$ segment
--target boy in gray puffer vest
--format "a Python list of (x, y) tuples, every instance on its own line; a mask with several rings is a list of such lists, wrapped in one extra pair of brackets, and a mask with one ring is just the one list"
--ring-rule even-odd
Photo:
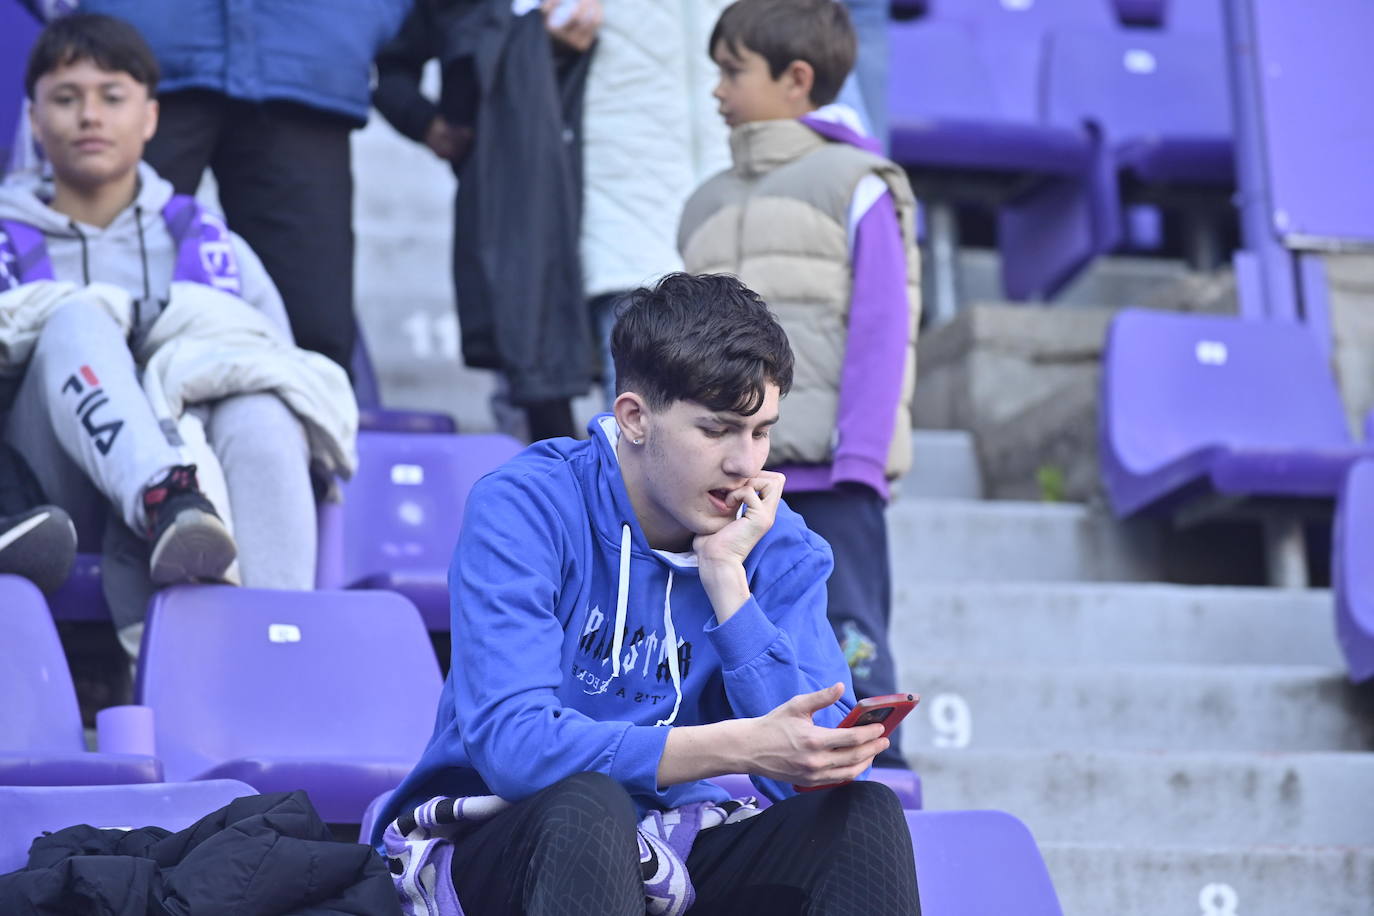
[[(855, 37), (844, 6), (831, 0), (741, 0), (724, 10), (710, 38), (709, 52), (722, 73), (714, 95), (730, 131), (733, 166), (706, 182), (685, 204), (678, 239), (687, 271), (735, 274), (764, 298), (786, 331), (796, 356), (797, 371), (786, 417), (772, 433), (771, 467), (787, 475), (787, 501), (835, 550), (835, 571), (828, 584), (828, 615), (849, 662), (858, 697), (897, 692), (888, 636), (891, 585), (885, 516), (890, 484), (910, 466), (910, 402), (915, 376), (915, 339), (920, 307), (919, 264), (914, 227), (915, 202), (904, 172), (877, 153), (878, 144), (864, 135), (853, 111), (833, 103), (855, 59)], [(904, 766), (896, 741), (877, 765)]]

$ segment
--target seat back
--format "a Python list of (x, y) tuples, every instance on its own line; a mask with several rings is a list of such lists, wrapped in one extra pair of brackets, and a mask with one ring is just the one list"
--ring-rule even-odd
[(345, 487), (341, 523), (341, 581), (330, 585), (349, 586), (372, 577), (400, 570), (446, 571), (462, 524), (467, 493), (478, 479), (518, 453), (523, 445), (508, 435), (461, 435), (364, 432), (358, 436), (358, 471)]
[(1061, 916), (1062, 911), (1050, 877), (1031, 832), (1016, 818), (1001, 811), (909, 811), (904, 812), (912, 841), (921, 911), (949, 916), (979, 916), (996, 913), (1015, 913), (1027, 916)]
[(1043, 48), (1040, 34), (983, 33), (967, 22), (922, 20), (890, 25), (889, 97), (893, 130), (899, 129), (902, 123), (938, 119), (979, 122), (1034, 124), (1038, 119)]
[(1364, 89), (1374, 81), (1374, 55), (1369, 54), (1369, 36), (1374, 33), (1374, 5), (1365, 0), (1326, 0), (1319, 4), (1296, 4), (1288, 0), (1228, 0), (1235, 9), (1232, 17), (1250, 21), (1251, 33), (1233, 36), (1236, 60), (1247, 69), (1246, 82), (1254, 84), (1258, 110), (1251, 114), (1258, 134), (1246, 137), (1246, 143), (1259, 143), (1263, 153), (1253, 158), (1262, 173), (1258, 187), (1242, 189), (1248, 197), (1264, 200), (1269, 231), (1289, 248), (1318, 249), (1374, 244), (1374, 183), (1369, 180), (1369, 151), (1374, 148), (1374, 96)]
[(1103, 392), (1100, 408), (1104, 453), (1127, 474), (1146, 474), (1197, 450), (1215, 446), (1258, 450), (1349, 449), (1351, 441), (1334, 379), (1312, 336), (1300, 324), (1178, 314), (1145, 310), (1127, 310), (1118, 315), (1109, 329), (1103, 360)]
[(88, 824), (96, 827), (125, 829), (157, 826), (176, 832), (240, 797), (258, 794), (250, 785), (233, 780), (209, 780), (201, 782), (130, 785), (65, 787), (22, 787), (0, 786), (0, 810), (5, 814), (0, 820), (0, 875), (26, 866), (31, 842), (42, 833), (80, 824)]
[[(154, 709), (156, 746), (170, 780), (192, 779), (219, 763), (258, 756), (307, 760), (334, 759), (417, 760), (432, 729), (442, 678), (431, 645), (416, 608), (403, 597), (389, 592), (288, 592), (213, 586), (182, 586), (160, 591), (151, 602), (140, 661), (137, 701)], [(391, 677), (401, 686), (388, 690)]]
[(1332, 585), (1336, 599), (1336, 628), (1338, 640), (1345, 657), (1351, 680), (1359, 683), (1374, 677), (1374, 566), (1368, 560), (1374, 553), (1374, 458), (1355, 462), (1349, 471), (1338, 504), (1332, 548)]
[(0, 641), (0, 708), (0, 751), (38, 754), (51, 753), (66, 754), (83, 752), (85, 748), (78, 706), (70, 671), (53, 620), (43, 596), (30, 581), (16, 576), (0, 575), (0, 599), (5, 635)]
[(1103, 29), (1116, 28), (1117, 14), (1111, 0), (930, 0), (928, 18), (939, 21), (959, 21), (972, 23), (983, 29), (1032, 31), (1049, 27), (1066, 26), (1096, 27)]
[(1060, 30), (1050, 34), (1045, 97), (1045, 117), (1052, 123), (1070, 126), (1088, 123), (1098, 126), (1110, 143), (1118, 143), (1140, 138), (1174, 138), (1228, 140), (1231, 134), (1230, 103), (1224, 45), (1220, 36), (1184, 35), (1145, 31), (1108, 33), (1086, 30)]

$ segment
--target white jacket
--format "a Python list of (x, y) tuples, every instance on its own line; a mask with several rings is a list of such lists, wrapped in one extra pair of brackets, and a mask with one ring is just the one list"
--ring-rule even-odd
[(717, 74), (706, 47), (714, 23), (731, 0), (608, 0), (585, 91), (583, 120), (584, 194), (581, 251), (587, 297), (634, 288), (683, 266), (676, 246), (676, 227), (686, 198), (708, 177), (729, 166), (728, 134), (711, 94)]

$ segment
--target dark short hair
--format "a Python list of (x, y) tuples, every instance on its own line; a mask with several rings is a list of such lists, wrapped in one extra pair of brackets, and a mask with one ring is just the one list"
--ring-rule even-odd
[(858, 55), (856, 38), (846, 7), (837, 0), (738, 0), (723, 11), (711, 34), (707, 50), (710, 57), (722, 41), (730, 52), (739, 56), (742, 47), (760, 55), (767, 61), (771, 77), (776, 80), (793, 61), (800, 60), (810, 64), (815, 74), (809, 101), (818, 107), (834, 102)]
[(127, 73), (136, 81), (146, 87), (150, 98), (155, 96), (160, 73), (156, 59), (146, 41), (135, 27), (121, 19), (100, 14), (76, 13), (53, 20), (40, 34), (29, 56), (25, 77), (25, 89), (29, 100), (33, 99), (36, 84), (41, 77), (61, 67), (89, 60), (102, 70)]
[(761, 298), (733, 275), (672, 273), (663, 277), (655, 286), (634, 290), (620, 303), (611, 341), (618, 392), (635, 391), (644, 397), (652, 409), (659, 410), (679, 400), (695, 401), (714, 411), (732, 411), (751, 416), (763, 406), (767, 383), (776, 384), (784, 395), (792, 385), (793, 356), (786, 334)]

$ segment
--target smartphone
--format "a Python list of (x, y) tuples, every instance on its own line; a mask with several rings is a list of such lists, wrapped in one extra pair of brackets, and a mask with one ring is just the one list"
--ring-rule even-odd
[[(901, 693), (867, 698), (858, 702), (837, 727), (846, 728), (880, 723), (884, 725), (883, 737), (888, 737), (902, 720), (921, 699), (917, 694)], [(799, 792), (807, 792), (832, 787), (841, 783), (809, 787), (794, 785), (794, 789)]]

